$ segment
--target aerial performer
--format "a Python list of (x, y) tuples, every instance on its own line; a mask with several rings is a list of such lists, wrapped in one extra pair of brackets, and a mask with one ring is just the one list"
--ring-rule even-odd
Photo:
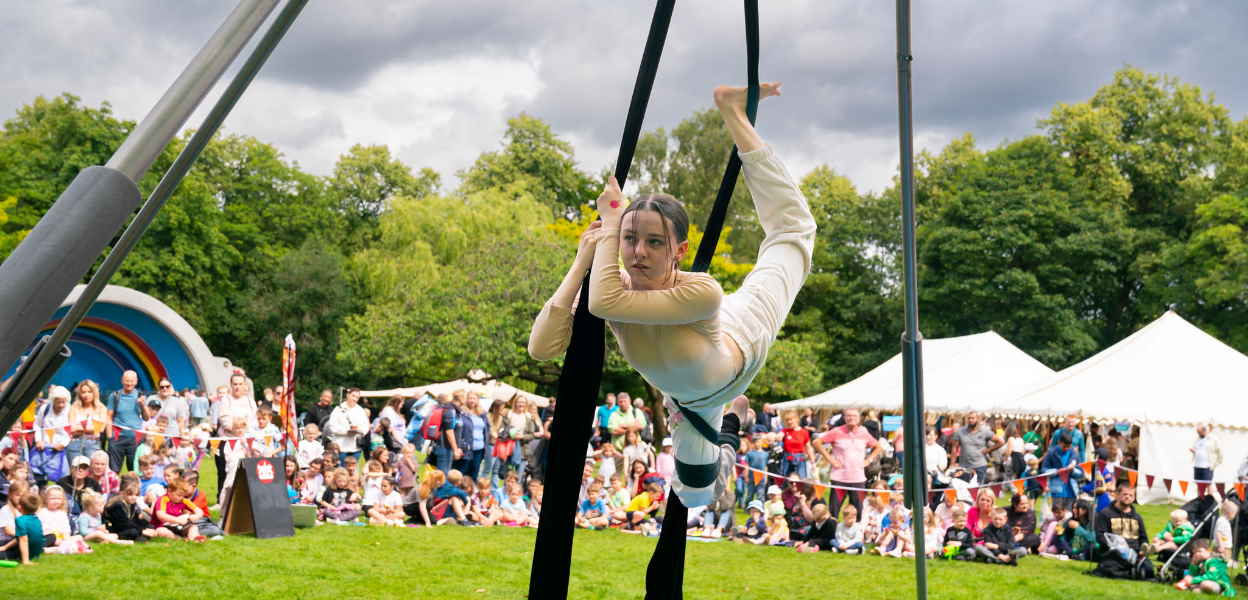
[[(816, 226), (805, 197), (772, 148), (761, 139), (746, 115), (747, 88), (723, 86), (714, 89), (714, 101), (740, 154), (746, 182), (765, 235), (754, 267), (736, 292), (725, 295), (719, 283), (708, 273), (680, 271), (679, 264), (688, 251), (689, 217), (680, 202), (668, 194), (645, 195), (627, 204), (615, 177), (609, 178), (596, 204), (602, 220), (592, 223), (582, 236), (571, 268), (535, 320), (527, 349), (537, 361), (561, 357), (569, 345), (576, 305), (585, 271), (590, 271), (588, 311), (608, 324), (626, 361), (649, 383), (662, 392), (670, 421), (677, 471), (671, 487), (684, 506), (707, 505), (724, 493), (732, 477), (739, 429), (749, 402), (742, 395), (757, 375), (810, 269)], [(762, 83), (758, 98), (780, 95), (780, 83)], [(674, 525), (683, 535), (684, 523)]]

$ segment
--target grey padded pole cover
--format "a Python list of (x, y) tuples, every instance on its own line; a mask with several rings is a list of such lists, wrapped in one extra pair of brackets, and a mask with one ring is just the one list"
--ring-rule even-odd
[(79, 283), (142, 199), (137, 186), (123, 173), (107, 167), (94, 166), (83, 170), (0, 267), (0, 339), (0, 373), (7, 370), (34, 340), (36, 335), (62, 304), (75, 285)]

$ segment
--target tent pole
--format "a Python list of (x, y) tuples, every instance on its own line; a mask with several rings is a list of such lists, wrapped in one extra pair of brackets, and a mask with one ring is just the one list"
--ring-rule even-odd
[(924, 451), (924, 417), (921, 344), (922, 336), (919, 330), (916, 268), (912, 113), (910, 26), (910, 0), (896, 0), (896, 24), (900, 161), (900, 187), (903, 234), (905, 332), (902, 337), (903, 373), (903, 402), (906, 452), (904, 470), (904, 484), (907, 502), (911, 507), (915, 549), (916, 597), (921, 600), (927, 599), (927, 579), (924, 517), (923, 508), (926, 504), (926, 473)]

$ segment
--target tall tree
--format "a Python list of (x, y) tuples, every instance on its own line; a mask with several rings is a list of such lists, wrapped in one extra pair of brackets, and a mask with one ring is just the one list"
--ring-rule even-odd
[(359, 235), (370, 235), (376, 227), (378, 218), (387, 208), (394, 197), (401, 196), (420, 198), (437, 192), (441, 185), (440, 174), (428, 168), (423, 168), (417, 176), (410, 167), (391, 155), (388, 147), (383, 145), (364, 146), (356, 144), (338, 159), (328, 186), (328, 192), (337, 198), (338, 208), (348, 221), (349, 240)]

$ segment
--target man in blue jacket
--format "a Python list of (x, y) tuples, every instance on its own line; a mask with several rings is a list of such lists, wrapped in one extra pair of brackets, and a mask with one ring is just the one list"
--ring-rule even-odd
[(1056, 439), (1056, 443), (1052, 445), (1042, 461), (1041, 471), (1049, 475), (1049, 489), (1054, 509), (1060, 508), (1071, 509), (1077, 494), (1073, 480), (1074, 476), (1072, 468), (1063, 478), (1057, 471), (1077, 464), (1075, 451), (1072, 449), (1071, 438), (1065, 435), (1059, 435)]

